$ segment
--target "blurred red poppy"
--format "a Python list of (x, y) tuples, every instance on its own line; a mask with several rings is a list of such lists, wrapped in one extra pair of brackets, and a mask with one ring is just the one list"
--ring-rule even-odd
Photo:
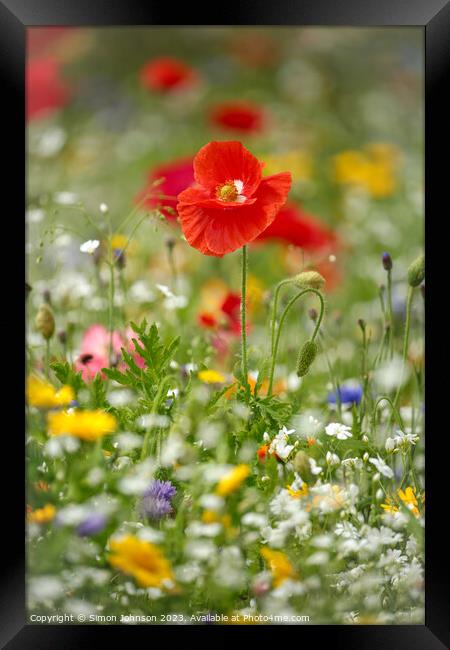
[(210, 115), (210, 120), (212, 124), (226, 130), (231, 130), (243, 132), (258, 132), (262, 130), (264, 123), (264, 113), (259, 107), (249, 102), (241, 101), (235, 101), (233, 102), (225, 102), (218, 105), (213, 109)]
[(141, 82), (144, 87), (152, 91), (165, 92), (188, 87), (197, 82), (198, 78), (196, 71), (182, 61), (172, 57), (160, 57), (152, 60), (145, 64), (141, 70), (140, 75)]
[[(177, 195), (183, 190), (194, 184), (193, 158), (187, 158), (181, 159), (153, 168), (148, 176), (148, 185), (149, 189), (140, 192), (136, 198), (137, 203), (142, 201), (147, 192), (150, 195), (146, 198), (143, 205), (151, 210), (160, 206), (164, 206), (169, 208), (169, 210), (160, 207), (160, 210), (168, 220), (176, 220), (178, 215), (176, 211), (177, 199)], [(150, 185), (160, 178), (164, 178), (163, 182), (152, 190)], [(163, 197), (173, 197), (171, 198), (159, 198), (159, 194)]]
[(201, 148), (194, 159), (194, 177), (197, 184), (179, 193), (177, 208), (182, 229), (188, 243), (204, 254), (219, 257), (237, 250), (257, 237), (272, 223), (280, 209), (284, 204), (291, 186), (291, 173), (284, 172), (262, 178), (262, 165), (239, 141), (211, 142)]
[(35, 57), (44, 55), (56, 44), (67, 36), (78, 31), (78, 28), (68, 27), (54, 27), (32, 27), (27, 29), (27, 55), (31, 57)]
[(297, 246), (307, 250), (316, 251), (329, 248), (337, 243), (337, 238), (333, 231), (323, 224), (317, 219), (306, 213), (300, 207), (293, 204), (287, 204), (278, 213), (274, 221), (258, 236), (256, 241), (274, 240)]
[(33, 119), (45, 117), (51, 114), (58, 109), (63, 107), (68, 103), (70, 95), (68, 86), (65, 84), (60, 75), (60, 67), (56, 60), (51, 58), (44, 58), (30, 61), (27, 66), (26, 73), (26, 113), (28, 119)]
[(228, 292), (220, 305), (218, 310), (214, 313), (210, 312), (201, 312), (198, 317), (199, 324), (208, 329), (217, 329), (223, 332), (227, 332), (239, 336), (241, 332), (240, 311), (241, 299), (240, 294), (232, 292)]

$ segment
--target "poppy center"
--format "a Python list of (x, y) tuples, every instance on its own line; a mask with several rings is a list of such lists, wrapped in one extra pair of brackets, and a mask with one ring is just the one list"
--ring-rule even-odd
[(216, 195), (219, 200), (226, 202), (240, 202), (245, 201), (245, 197), (241, 194), (243, 187), (243, 182), (239, 180), (229, 180), (224, 184), (218, 186), (216, 190)]

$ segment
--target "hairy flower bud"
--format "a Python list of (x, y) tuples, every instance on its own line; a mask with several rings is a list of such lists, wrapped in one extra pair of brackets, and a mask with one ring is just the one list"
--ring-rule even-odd
[(299, 451), (295, 456), (293, 461), (294, 469), (307, 484), (313, 481), (313, 475), (311, 471), (311, 467), (309, 457), (304, 451)]
[(43, 304), (39, 309), (36, 316), (35, 323), (36, 329), (41, 333), (44, 338), (48, 340), (53, 336), (55, 329), (55, 321), (53, 313), (51, 309), (48, 304)]
[(317, 344), (313, 341), (307, 341), (300, 350), (298, 357), (297, 364), (297, 374), (300, 378), (306, 375), (317, 354), (318, 350)]
[(390, 271), (393, 267), (392, 259), (389, 253), (385, 252), (382, 255), (382, 263), (383, 267), (386, 271)]
[(425, 277), (425, 259), (424, 255), (420, 255), (410, 266), (407, 274), (408, 282), (411, 287), (416, 287), (420, 285), (423, 281)]
[(294, 278), (295, 284), (299, 289), (310, 288), (320, 290), (325, 286), (325, 280), (321, 274), (316, 271), (306, 271), (299, 274)]

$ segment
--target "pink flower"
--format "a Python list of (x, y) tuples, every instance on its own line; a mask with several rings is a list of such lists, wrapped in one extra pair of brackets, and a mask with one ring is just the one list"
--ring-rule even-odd
[[(75, 368), (77, 372), (82, 372), (82, 377), (85, 382), (92, 381), (99, 372), (104, 379), (102, 368), (109, 368), (109, 356), (110, 334), (106, 327), (100, 324), (94, 324), (87, 329), (84, 334), (81, 345), (81, 352), (75, 363)], [(144, 359), (140, 355), (135, 353), (135, 349), (132, 339), (138, 339), (136, 334), (129, 326), (123, 337), (118, 331), (114, 331), (112, 337), (112, 345), (113, 359), (114, 365), (123, 372), (126, 366), (121, 357), (121, 349), (124, 348), (132, 355), (135, 362), (139, 368), (143, 369), (146, 365)]]
[[(77, 372), (81, 371), (83, 380), (87, 382), (93, 380), (98, 373), (101, 373), (102, 368), (109, 368), (109, 356), (110, 334), (105, 326), (98, 324), (94, 324), (87, 329), (84, 334), (81, 345), (81, 352), (75, 363), (75, 368)], [(120, 355), (122, 347), (126, 344), (119, 332), (114, 331), (112, 337), (112, 350), (115, 355)]]

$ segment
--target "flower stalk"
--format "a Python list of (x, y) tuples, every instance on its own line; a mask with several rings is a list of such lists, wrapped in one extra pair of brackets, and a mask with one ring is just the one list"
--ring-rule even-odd
[(248, 263), (248, 254), (247, 247), (245, 244), (242, 248), (242, 265), (241, 288), (241, 303), (240, 307), (241, 323), (241, 368), (243, 384), (247, 392), (249, 390), (248, 377), (248, 366), (247, 343), (246, 304), (247, 275)]
[(301, 291), (289, 301), (282, 313), (275, 339), (272, 351), (272, 360), (269, 378), (268, 396), (272, 394), (274, 374), (280, 338), (282, 329), (287, 316), (290, 310), (293, 306), (300, 298), (308, 293), (313, 293), (319, 298), (320, 304), (320, 310), (311, 339), (309, 340), (313, 343), (319, 331), (325, 310), (325, 306), (323, 297), (319, 290), (309, 287)]

